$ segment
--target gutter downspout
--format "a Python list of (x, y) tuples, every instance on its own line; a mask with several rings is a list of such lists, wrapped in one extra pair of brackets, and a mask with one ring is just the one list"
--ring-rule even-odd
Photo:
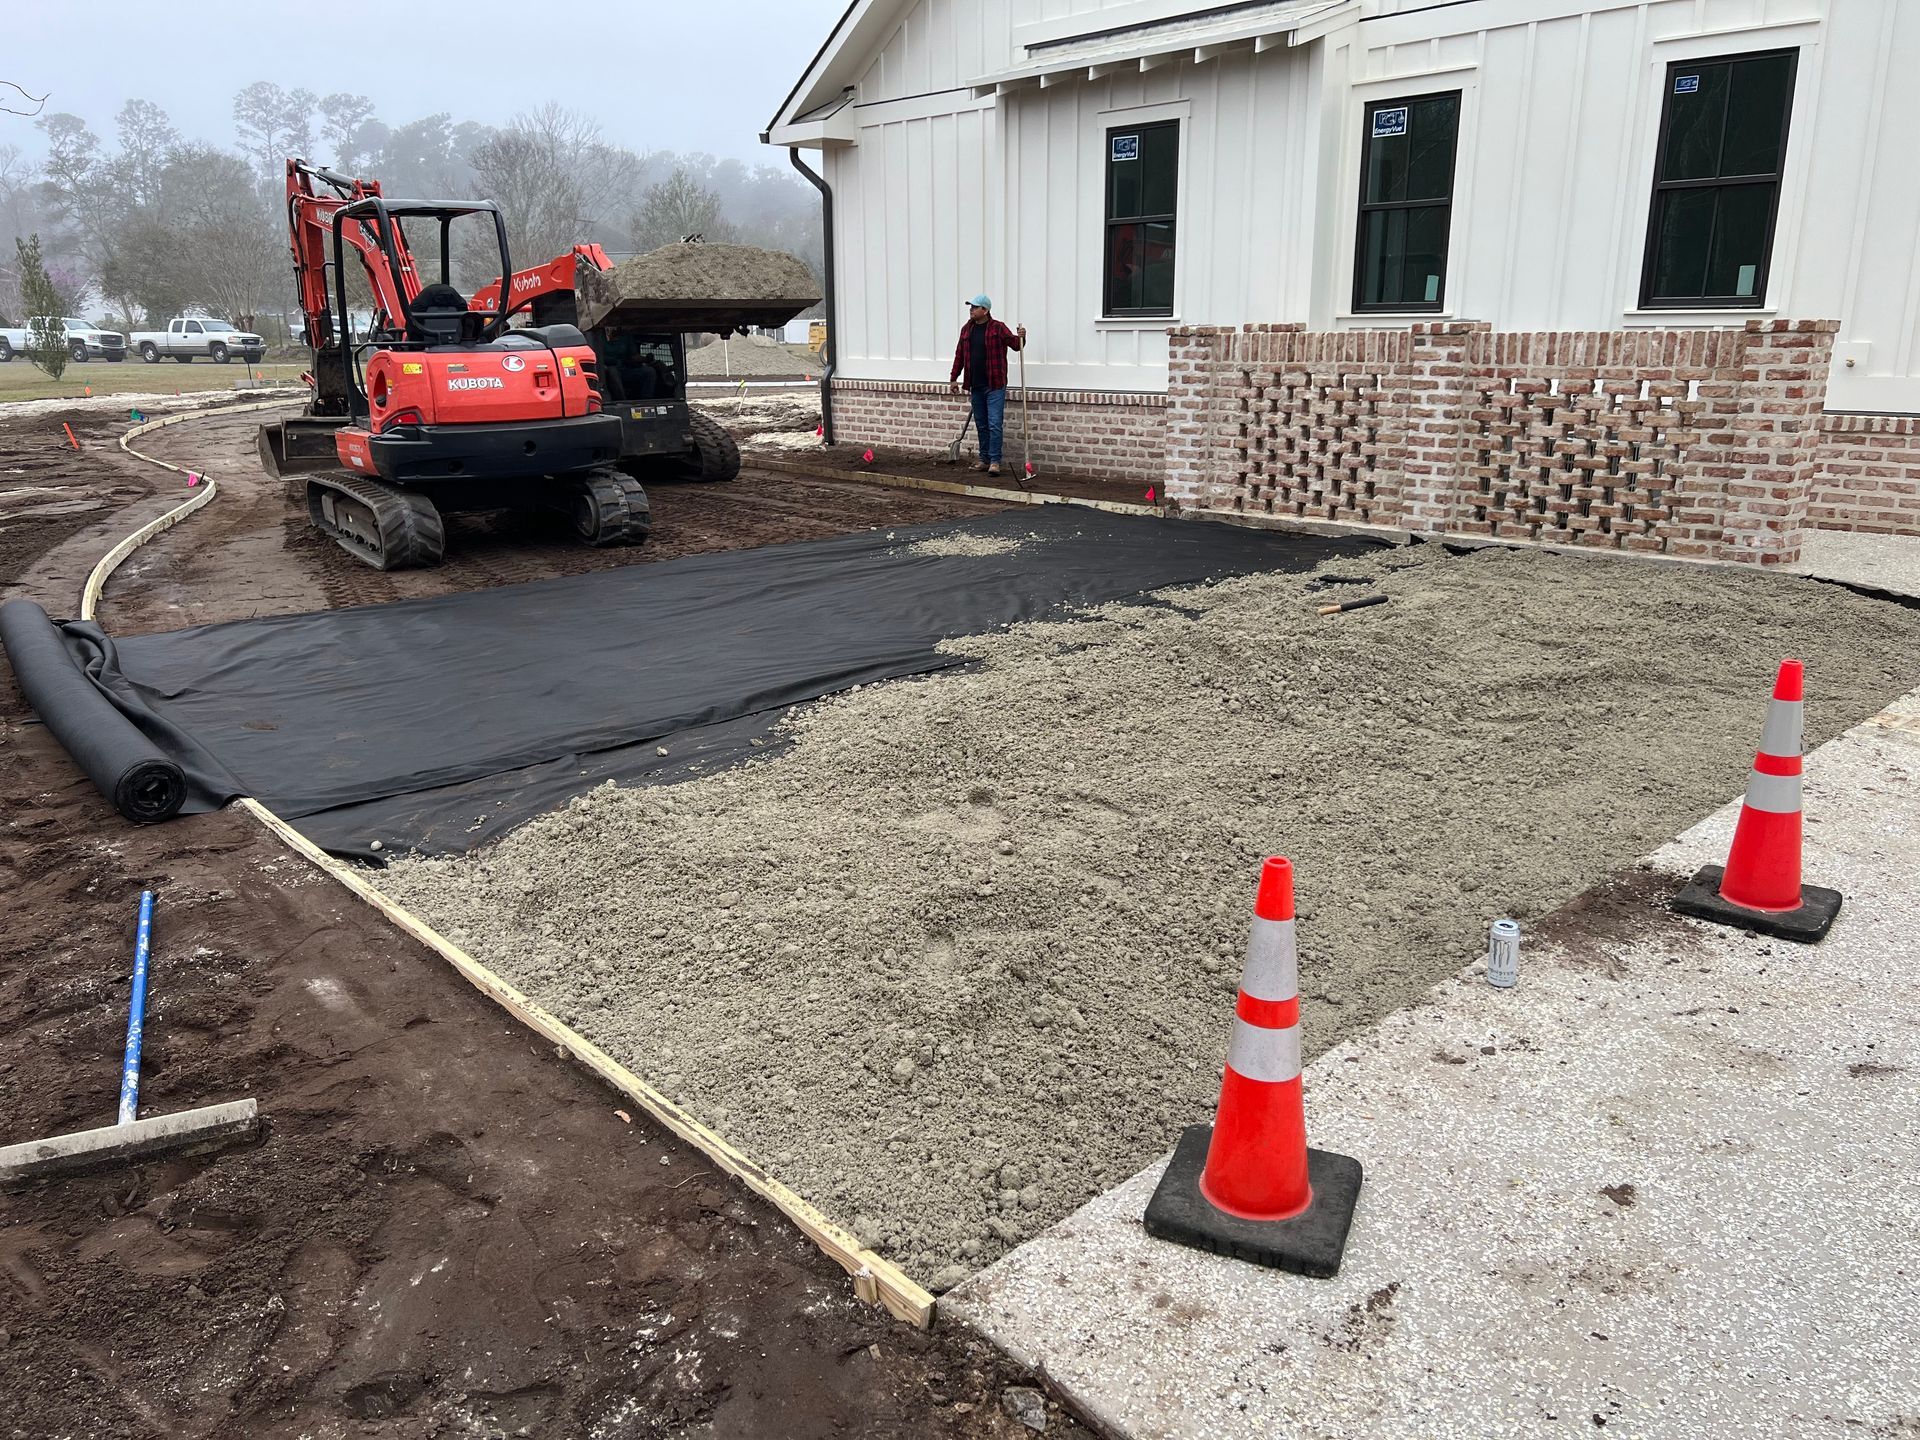
[(805, 163), (797, 146), (789, 146), (789, 153), (792, 166), (821, 192), (822, 200), (824, 255), (823, 297), (827, 330), (824, 365), (820, 382), (823, 440), (830, 447), (835, 443), (835, 428), (832, 407), (831, 381), (836, 367), (838, 330), (835, 295), (834, 196), (828, 182)]

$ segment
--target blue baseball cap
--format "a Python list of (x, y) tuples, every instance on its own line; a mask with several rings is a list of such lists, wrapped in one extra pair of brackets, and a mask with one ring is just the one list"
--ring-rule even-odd
[(991, 310), (992, 304), (990, 297), (983, 293), (972, 298), (968, 303), (970, 307), (977, 307)]

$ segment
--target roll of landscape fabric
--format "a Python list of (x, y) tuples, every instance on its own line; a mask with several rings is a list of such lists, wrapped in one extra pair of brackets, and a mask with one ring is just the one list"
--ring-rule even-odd
[(156, 822), (174, 817), (188, 796), (184, 770), (136, 728), (82, 672), (44, 608), (29, 600), (15, 600), (0, 604), (0, 646), (4, 646), (23, 696), (80, 768), (123, 817), (136, 822)]

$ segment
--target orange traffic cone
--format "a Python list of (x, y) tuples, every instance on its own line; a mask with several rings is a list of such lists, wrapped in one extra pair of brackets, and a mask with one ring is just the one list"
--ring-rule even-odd
[(1802, 812), (1803, 666), (1799, 660), (1782, 661), (1726, 865), (1703, 867), (1672, 902), (1680, 913), (1802, 942), (1815, 942), (1825, 936), (1843, 900), (1837, 891), (1802, 884)]
[(1308, 1276), (1331, 1277), (1339, 1270), (1363, 1176), (1359, 1161), (1306, 1146), (1302, 1092), (1294, 900), (1290, 862), (1277, 857), (1265, 860), (1255, 901), (1255, 914), (1214, 1126), (1192, 1126), (1183, 1134), (1144, 1216), (1145, 1227), (1152, 1236)]

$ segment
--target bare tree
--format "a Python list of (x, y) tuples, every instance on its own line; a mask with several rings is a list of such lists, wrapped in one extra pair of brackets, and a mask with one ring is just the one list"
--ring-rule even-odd
[(734, 239), (732, 227), (724, 220), (718, 195), (700, 183), (683, 168), (676, 168), (668, 180), (647, 189), (631, 224), (632, 243), (636, 250), (647, 251), (696, 235), (714, 244)]
[(474, 153), (475, 180), (481, 193), (500, 204), (508, 222), (517, 262), (531, 264), (566, 252), (576, 243), (617, 238), (619, 217), (630, 210), (647, 162), (628, 149), (606, 143), (594, 121), (553, 103), (531, 112), (517, 116), (507, 128), (493, 133)]
[(9, 80), (0, 80), (0, 97), (12, 102), (16, 97), (33, 104), (34, 108), (29, 110), (15, 108), (11, 103), (0, 103), (0, 112), (27, 117), (37, 116), (51, 93), (34, 96), (16, 82)]
[(179, 287), (189, 300), (225, 317), (257, 313), (286, 287), (290, 272), (285, 249), (276, 232), (276, 210), (264, 202), (246, 163), (237, 156), (209, 146), (187, 146), (176, 152), (163, 177), (163, 207), (181, 262)]

